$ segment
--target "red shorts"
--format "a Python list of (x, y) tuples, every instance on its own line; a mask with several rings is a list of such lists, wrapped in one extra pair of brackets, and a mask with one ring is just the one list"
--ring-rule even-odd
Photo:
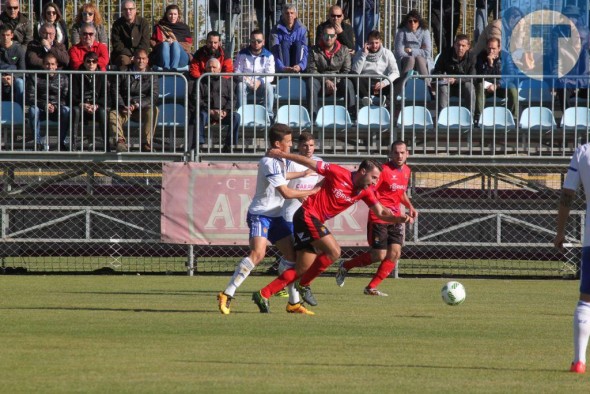
[(317, 218), (310, 215), (301, 207), (295, 212), (293, 219), (294, 243), (295, 250), (307, 250), (315, 253), (315, 249), (311, 243), (331, 233), (326, 226)]
[(368, 222), (367, 227), (367, 240), (371, 248), (379, 250), (386, 250), (388, 246), (394, 244), (403, 245), (405, 230), (405, 224), (388, 224)]

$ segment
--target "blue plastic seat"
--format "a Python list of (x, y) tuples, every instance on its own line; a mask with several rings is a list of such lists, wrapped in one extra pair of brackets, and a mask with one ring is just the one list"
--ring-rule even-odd
[(264, 106), (255, 104), (247, 104), (240, 107), (237, 111), (240, 116), (240, 126), (250, 128), (265, 128), (270, 125), (270, 119), (268, 114)]
[[(432, 101), (429, 90), (427, 87), (424, 79), (416, 78), (411, 78), (406, 81), (404, 88), (403, 98), (405, 98), (405, 105), (425, 105), (425, 103)], [(398, 100), (402, 100), (402, 96), (398, 96)]]
[(357, 122), (357, 126), (359, 129), (366, 130), (381, 131), (390, 129), (391, 124), (391, 116), (387, 108), (378, 106), (365, 106), (359, 110), (358, 115)]
[(277, 89), (278, 101), (281, 103), (295, 104), (302, 105), (307, 101), (307, 95), (306, 86), (304, 82), (301, 78), (297, 76), (298, 77), (283, 77), (279, 78), (277, 85)]
[(550, 107), (553, 100), (553, 96), (551, 90), (551, 88), (546, 82), (533, 79), (526, 79), (520, 82), (519, 96), (519, 100), (525, 104), (531, 106), (538, 106), (542, 105)]
[(590, 128), (590, 108), (584, 107), (570, 107), (565, 110), (561, 122), (561, 126), (564, 130), (571, 131), (584, 132), (588, 132)]
[(422, 106), (407, 106), (402, 109), (399, 115), (397, 121), (397, 127), (401, 128), (422, 129), (432, 129), (434, 125), (431, 113), (426, 107)]
[(450, 107), (443, 108), (440, 113), (437, 120), (437, 124), (439, 131), (447, 129), (450, 130), (457, 130), (465, 132), (470, 130), (472, 126), (472, 119), (471, 112), (467, 108), (460, 106), (448, 106)]
[(506, 131), (515, 129), (516, 125), (513, 114), (506, 108), (501, 106), (493, 106), (484, 108), (481, 116), (479, 126), (484, 130), (495, 130), (497, 131), (504, 130)]
[(186, 85), (186, 79), (179, 75), (170, 74), (161, 76), (158, 80), (159, 86), (159, 98), (165, 103), (184, 104), (185, 99), (187, 96)]
[(350, 115), (346, 108), (344, 106), (336, 105), (325, 105), (319, 109), (316, 120), (316, 126), (320, 128), (326, 128), (345, 129), (351, 127), (353, 123), (352, 123)]
[(276, 116), (275, 123), (280, 123), (289, 125), (291, 128), (300, 129), (306, 129), (310, 128), (312, 123), (308, 110), (304, 107), (300, 105), (292, 104), (290, 105), (284, 105), (279, 108)]
[(525, 109), (522, 113), (519, 125), (521, 128), (530, 130), (551, 131), (557, 127), (555, 119), (552, 112), (549, 108), (545, 107), (530, 107)]

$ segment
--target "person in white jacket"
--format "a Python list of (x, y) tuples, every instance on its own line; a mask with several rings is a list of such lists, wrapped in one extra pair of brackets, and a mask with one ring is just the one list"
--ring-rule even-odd
[(382, 36), (379, 31), (374, 30), (369, 33), (367, 42), (363, 45), (363, 50), (357, 52), (353, 60), (352, 67), (352, 71), (357, 74), (364, 75), (383, 75), (387, 77), (386, 79), (380, 78), (360, 78), (358, 87), (359, 97), (362, 97), (361, 103), (364, 107), (373, 103), (371, 95), (379, 97), (381, 105), (385, 105), (387, 96), (389, 96), (391, 88), (390, 84), (397, 80), (400, 76), (396, 60), (392, 51), (382, 46)]
[(256, 29), (250, 33), (250, 42), (249, 46), (241, 50), (236, 57), (234, 70), (236, 73), (251, 74), (238, 77), (237, 94), (238, 106), (246, 105), (248, 93), (253, 92), (256, 102), (263, 97), (268, 116), (272, 119), (274, 116), (274, 89), (271, 83), (274, 77), (270, 75), (265, 76), (261, 75), (250, 75), (255, 73), (262, 74), (275, 74), (275, 62), (274, 57), (271, 52), (264, 47), (264, 36), (262, 30)]

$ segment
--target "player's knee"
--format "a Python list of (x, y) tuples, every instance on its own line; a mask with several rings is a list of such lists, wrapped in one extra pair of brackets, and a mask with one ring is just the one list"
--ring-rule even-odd
[(258, 265), (263, 259), (265, 256), (264, 254), (254, 250), (253, 252), (252, 250), (249, 256), (250, 259), (254, 265)]
[(338, 247), (335, 247), (331, 250), (327, 254), (331, 261), (334, 262), (338, 260), (340, 258), (341, 254), (341, 250), (340, 246), (336, 246)]

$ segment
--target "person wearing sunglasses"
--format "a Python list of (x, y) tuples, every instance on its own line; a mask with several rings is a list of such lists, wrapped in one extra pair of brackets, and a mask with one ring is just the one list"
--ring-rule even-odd
[[(274, 57), (270, 51), (264, 47), (264, 36), (262, 30), (256, 29), (250, 33), (250, 45), (239, 52), (235, 61), (235, 72), (246, 74), (242, 77), (237, 77), (239, 81), (237, 88), (238, 107), (246, 104), (248, 92), (254, 93), (254, 101), (257, 102), (260, 98), (264, 99), (265, 105), (267, 112), (271, 119), (274, 117), (274, 90), (271, 84), (274, 78), (271, 74), (275, 74), (275, 62)], [(267, 74), (266, 76), (251, 74)]]
[(322, 37), (324, 28), (329, 25), (334, 26), (337, 36), (337, 41), (348, 48), (351, 55), (353, 55), (355, 46), (354, 31), (351, 25), (344, 22), (345, 15), (342, 8), (337, 5), (333, 5), (328, 11), (327, 20), (316, 27), (316, 45), (319, 44)]
[(108, 44), (107, 39), (107, 35), (102, 16), (94, 3), (85, 3), (80, 7), (71, 30), (70, 36), (71, 44), (75, 45), (79, 43), (81, 39), (80, 30), (83, 24), (92, 24), (96, 31), (95, 40), (101, 43)]
[[(402, 20), (395, 35), (394, 53), (397, 60), (402, 82), (400, 90), (409, 72), (414, 70), (423, 76), (429, 75), (429, 63), (433, 63), (432, 58), (432, 49), (431, 34), (427, 27), (427, 23), (417, 10), (410, 10)], [(425, 85), (430, 86), (430, 81), (428, 78)]]
[(39, 36), (38, 32), (41, 26), (45, 24), (51, 24), (55, 27), (56, 33), (55, 41), (56, 41), (62, 44), (67, 48), (69, 48), (69, 43), (66, 24), (63, 18), (60, 9), (57, 4), (53, 2), (48, 2), (43, 8), (39, 22), (35, 25), (35, 29), (34, 36), (38, 40)]
[[(72, 88), (71, 92), (73, 119), (73, 145), (79, 148), (77, 141), (79, 136), (84, 140), (89, 141), (88, 150), (96, 150), (96, 143), (100, 138), (104, 143), (104, 147), (108, 152), (109, 148), (107, 137), (106, 105), (108, 89), (106, 74), (101, 72), (98, 66), (99, 62), (99, 55), (95, 52), (87, 52), (83, 57), (83, 61), (78, 70), (86, 72), (72, 74)], [(82, 135), (80, 135), (80, 126), (89, 122), (90, 128), (82, 128)]]
[(322, 105), (334, 105), (337, 97), (343, 97), (345, 100), (345, 105), (351, 113), (356, 113), (356, 103), (354, 86), (351, 80), (345, 77), (330, 78), (322, 75), (327, 74), (351, 74), (351, 56), (347, 47), (338, 42), (335, 27), (330, 24), (324, 28), (320, 44), (312, 46), (308, 60), (308, 72), (312, 77), (307, 80), (307, 94), (310, 112), (315, 120), (319, 109)]
[(83, 64), (86, 53), (92, 52), (96, 53), (98, 57), (98, 69), (102, 71), (106, 71), (106, 68), (109, 62), (109, 53), (106, 45), (97, 41), (96, 40), (96, 30), (93, 24), (83, 24), (80, 30), (81, 40), (78, 44), (71, 47), (69, 51), (70, 59), (70, 69), (75, 70), (79, 69)]
[(44, 65), (43, 60), (46, 54), (50, 53), (54, 55), (57, 61), (58, 69), (66, 68), (69, 64), (69, 54), (64, 44), (60, 43), (55, 40), (56, 34), (56, 30), (54, 25), (50, 23), (46, 23), (40, 27), (38, 34), (39, 34), (39, 38), (32, 41), (28, 44), (25, 56), (26, 66), (26, 70), (39, 70), (44, 69)]
[(190, 27), (181, 20), (180, 9), (177, 5), (173, 4), (166, 7), (165, 14), (155, 26), (150, 42), (152, 49), (150, 56), (150, 60), (154, 66), (162, 68), (166, 71), (175, 71), (188, 65), (191, 59), (192, 46), (193, 42)]
[(14, 41), (17, 42), (26, 47), (33, 39), (33, 30), (32, 25), (26, 15), (20, 12), (20, 5), (18, 0), (6, 0), (4, 3), (3, 10), (0, 16), (0, 26), (6, 26), (10, 27), (14, 35)]

